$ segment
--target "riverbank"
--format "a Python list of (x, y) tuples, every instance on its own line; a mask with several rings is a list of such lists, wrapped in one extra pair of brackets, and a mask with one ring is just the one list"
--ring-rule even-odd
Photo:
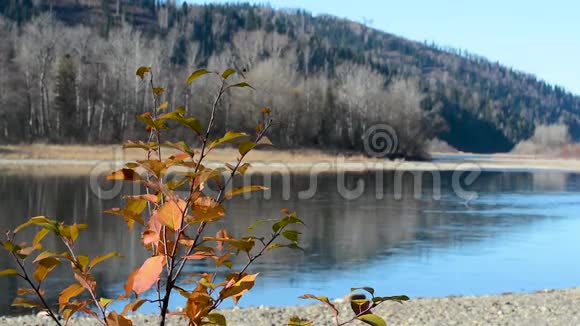
[[(390, 303), (384, 304), (375, 309), (374, 313), (384, 317), (390, 325), (536, 325), (565, 326), (572, 325), (580, 325), (580, 287), (562, 290), (551, 290), (522, 294), (508, 294), (484, 296), (456, 296), (441, 298), (428, 298), (412, 299), (404, 304)], [(227, 309), (222, 311), (228, 321), (228, 325), (243, 326), (255, 326), (286, 325), (288, 318), (297, 315), (315, 321), (315, 325), (334, 325), (332, 315), (327, 308), (320, 305), (278, 308), (261, 307), (238, 309)], [(22, 326), (43, 325), (51, 325), (51, 321), (46, 317), (36, 316), (22, 316), (18, 317), (0, 317), (0, 325), (18, 325)], [(137, 315), (131, 317), (136, 325), (155, 325), (157, 320), (153, 315)], [(348, 304), (340, 303), (337, 305), (343, 317), (341, 321), (352, 315)], [(80, 318), (73, 320), (72, 325), (99, 325), (90, 319)], [(172, 316), (169, 325), (187, 325), (184, 321)]]
[[(563, 158), (535, 155), (493, 154), (485, 155), (461, 153), (457, 154), (433, 153), (434, 161), (425, 162), (369, 158), (362, 155), (344, 155), (314, 150), (253, 150), (244, 161), (251, 163), (257, 171), (294, 172), (315, 171), (340, 171), (391, 170), (472, 170), (476, 169), (508, 171), (521, 170), (553, 170), (571, 172), (580, 172), (580, 158), (569, 157)], [(121, 146), (109, 145), (54, 145), (34, 144), (17, 146), (0, 146), (0, 171), (16, 173), (55, 174), (67, 174), (80, 175), (89, 173), (97, 168), (101, 170), (119, 168), (124, 162), (144, 159), (144, 151), (137, 149), (122, 150)], [(239, 155), (235, 148), (214, 149), (207, 158), (207, 166), (222, 166), (222, 161), (234, 162)], [(170, 154), (175, 151), (165, 148), (165, 153)]]

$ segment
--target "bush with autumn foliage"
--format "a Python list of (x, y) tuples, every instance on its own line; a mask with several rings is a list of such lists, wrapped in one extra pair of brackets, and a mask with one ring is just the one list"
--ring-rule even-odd
[[(210, 119), (205, 127), (197, 118), (188, 115), (185, 106), (170, 110), (168, 102), (162, 101), (165, 89), (156, 85), (151, 67), (140, 67), (136, 74), (147, 83), (152, 95), (151, 110), (138, 116), (148, 133), (147, 141), (127, 141), (124, 148), (139, 148), (144, 150), (144, 159), (126, 163), (125, 167), (108, 175), (106, 179), (139, 184), (145, 191), (138, 195), (125, 196), (125, 207), (109, 209), (106, 213), (121, 216), (127, 224), (127, 232), (141, 232), (141, 243), (151, 254), (129, 277), (125, 285), (125, 293), (115, 298), (102, 297), (97, 288), (97, 280), (92, 271), (97, 264), (121, 255), (113, 252), (91, 258), (76, 251), (75, 243), (82, 230), (89, 227), (84, 224), (68, 224), (42, 216), (34, 217), (10, 232), (0, 244), (13, 257), (16, 267), (0, 271), (0, 275), (12, 275), (22, 278), (30, 287), (18, 289), (18, 296), (11, 305), (44, 310), (57, 325), (61, 325), (60, 313), (66, 325), (76, 312), (91, 315), (105, 325), (133, 325), (127, 314), (136, 312), (145, 302), (153, 303), (159, 306), (160, 325), (165, 325), (171, 296), (175, 294), (185, 297), (187, 301), (183, 310), (170, 313), (186, 318), (190, 325), (226, 325), (225, 317), (216, 311), (225, 300), (231, 298), (235, 303), (253, 287), (258, 274), (248, 274), (248, 269), (254, 261), (269, 251), (282, 247), (299, 249), (298, 240), (300, 232), (293, 227), (303, 223), (295, 214), (282, 208), (282, 218), (260, 220), (248, 228), (249, 236), (234, 239), (224, 228), (213, 235), (207, 234), (207, 226), (225, 218), (224, 201), (240, 194), (265, 189), (258, 185), (233, 186), (233, 178), (244, 173), (251, 166), (243, 160), (253, 148), (272, 145), (266, 135), (272, 124), (270, 108), (261, 108), (261, 120), (256, 127), (254, 135), (230, 131), (217, 138), (212, 133), (220, 100), (229, 92), (238, 88), (253, 88), (239, 77), (236, 82), (231, 82), (236, 71), (230, 68), (220, 73), (201, 69), (193, 72), (187, 80), (187, 85), (205, 74), (219, 79), (219, 88), (212, 103)], [(374, 297), (374, 289), (361, 288), (371, 294), (371, 298), (359, 297), (350, 301), (356, 316), (342, 323), (338, 321), (338, 311), (327, 298), (308, 294), (302, 297), (320, 300), (334, 310), (338, 326), (357, 319), (372, 325), (385, 325), (384, 320), (371, 312), (371, 308), (385, 301), (405, 301), (407, 297)], [(71, 284), (60, 292), (57, 311), (44, 298), (43, 284), (50, 272), (63, 263), (71, 266)], [(235, 164), (224, 162), (223, 167), (211, 168), (204, 163), (212, 150), (226, 143), (235, 144), (240, 154)], [(162, 140), (165, 134), (177, 127), (185, 127), (200, 141), (201, 149), (195, 149), (184, 141), (172, 142)], [(188, 263), (202, 260), (214, 261), (215, 272), (186, 275), (183, 271)], [(30, 244), (20, 243), (15, 239), (21, 229), (34, 226), (40, 228)], [(61, 241), (65, 249), (62, 253), (43, 248), (43, 239), (50, 234)], [(271, 223), (272, 234), (264, 237), (250, 235), (257, 224)], [(232, 256), (243, 255), (248, 261), (238, 270), (233, 270)], [(120, 313), (107, 308), (114, 300), (122, 300), (127, 303)], [(288, 325), (311, 325), (312, 322), (295, 317), (289, 321)], [(156, 299), (143, 295), (152, 288), (156, 291)], [(211, 195), (206, 190), (210, 185), (218, 190)], [(222, 279), (223, 270), (229, 270)]]

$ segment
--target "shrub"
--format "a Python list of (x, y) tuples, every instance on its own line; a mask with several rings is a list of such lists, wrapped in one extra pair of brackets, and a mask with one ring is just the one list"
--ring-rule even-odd
[(551, 125), (538, 125), (535, 130), (533, 135), (530, 139), (519, 142), (512, 151), (513, 153), (522, 154), (546, 154), (559, 152), (562, 147), (563, 146), (571, 142), (571, 137), (567, 126), (563, 124), (553, 124)]
[[(226, 213), (222, 203), (226, 200), (243, 193), (265, 189), (258, 185), (233, 186), (234, 176), (243, 174), (251, 166), (243, 160), (255, 147), (272, 145), (266, 135), (272, 124), (270, 108), (261, 108), (261, 118), (252, 137), (246, 133), (229, 131), (219, 138), (214, 138), (212, 132), (220, 100), (233, 89), (252, 87), (245, 81), (230, 82), (236, 71), (231, 68), (219, 73), (201, 69), (193, 72), (187, 80), (188, 84), (205, 75), (217, 77), (220, 85), (213, 102), (209, 121), (205, 129), (197, 118), (187, 115), (187, 109), (181, 106), (169, 112), (167, 102), (162, 101), (165, 89), (155, 85), (151, 67), (140, 67), (136, 74), (148, 83), (152, 96), (152, 109), (138, 116), (149, 135), (147, 141), (127, 141), (124, 148), (139, 148), (144, 150), (144, 159), (127, 163), (125, 167), (110, 174), (107, 178), (140, 184), (145, 190), (143, 194), (125, 196), (126, 206), (105, 211), (123, 218), (127, 225), (127, 233), (139, 228), (141, 232), (141, 243), (151, 254), (129, 277), (125, 285), (125, 293), (115, 298), (101, 297), (97, 290), (97, 280), (92, 272), (95, 266), (120, 254), (113, 252), (91, 258), (76, 251), (75, 243), (82, 230), (89, 227), (84, 224), (67, 224), (42, 216), (34, 217), (7, 234), (6, 240), (1, 243), (15, 261), (18, 269), (4, 269), (0, 275), (15, 275), (27, 282), (30, 287), (18, 289), (19, 296), (12, 305), (45, 310), (57, 325), (61, 324), (56, 312), (44, 298), (43, 283), (51, 271), (63, 263), (70, 263), (73, 283), (61, 291), (58, 300), (58, 311), (67, 323), (74, 314), (79, 312), (91, 315), (106, 325), (132, 325), (127, 313), (136, 311), (146, 302), (159, 305), (160, 325), (165, 325), (169, 310), (170, 297), (176, 292), (187, 299), (184, 311), (171, 313), (186, 318), (190, 325), (226, 325), (225, 317), (215, 311), (225, 300), (230, 298), (236, 303), (253, 287), (258, 274), (249, 274), (248, 270), (254, 261), (266, 253), (279, 248), (299, 249), (298, 240), (301, 233), (293, 227), (305, 224), (294, 213), (282, 208), (282, 218), (259, 220), (248, 228), (249, 236), (234, 238), (223, 228), (214, 235), (208, 235), (205, 227), (224, 218)], [(355, 316), (342, 324), (358, 319), (372, 325), (385, 325), (381, 317), (371, 314), (371, 309), (382, 302), (407, 300), (407, 297), (375, 297), (372, 288), (364, 288), (373, 298), (351, 300)], [(223, 163), (224, 167), (211, 168), (203, 164), (212, 150), (227, 143), (236, 145), (240, 155), (235, 164)], [(173, 142), (161, 141), (166, 132), (177, 126), (184, 127), (201, 142), (201, 150), (196, 150), (184, 141)], [(215, 272), (190, 275), (183, 275), (184, 268), (189, 261), (212, 260), (215, 265)], [(40, 228), (30, 245), (17, 243), (15, 237), (21, 229), (35, 225)], [(65, 246), (63, 253), (44, 249), (42, 240), (51, 233)], [(264, 223), (271, 223), (272, 234), (260, 237), (251, 234), (255, 226)], [(129, 300), (121, 312), (111, 311), (106, 307), (115, 300)], [(239, 270), (233, 271), (232, 256), (244, 255), (248, 260)], [(338, 325), (338, 312), (326, 297), (303, 296), (318, 300), (334, 309)], [(312, 323), (294, 317), (288, 325), (307, 325)], [(215, 185), (219, 189), (215, 195), (209, 195), (205, 190), (208, 185)], [(156, 291), (157, 299), (148, 299), (143, 294), (151, 289)], [(35, 266), (33, 273), (25, 266), (30, 259)], [(229, 271), (220, 281), (219, 276), (223, 270)], [(170, 155), (165, 154), (168, 148), (176, 152)], [(186, 196), (179, 195), (184, 187)], [(170, 173), (179, 177), (169, 178)], [(189, 289), (185, 284), (194, 284)], [(39, 300), (30, 299), (35, 295)]]

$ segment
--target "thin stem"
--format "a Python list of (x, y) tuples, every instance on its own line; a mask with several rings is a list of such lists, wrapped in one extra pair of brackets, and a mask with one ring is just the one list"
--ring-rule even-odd
[(17, 274), (22, 278), (30, 285), (35, 292), (37, 296), (40, 300), (42, 304), (45, 308), (49, 315), (55, 322), (56, 324), (60, 326), (62, 325), (50, 307), (45, 300), (43, 296), (40, 292), (40, 284), (37, 286), (33, 283), (28, 274), (24, 266), (18, 257), (13, 253), (12, 254), (14, 259), (20, 267), (22, 274)]
[[(159, 104), (159, 96), (155, 93), (155, 89), (153, 81), (154, 79), (153, 73), (151, 70), (150, 75), (150, 86), (153, 96), (153, 102), (154, 106), (153, 111), (153, 115), (154, 119), (157, 119), (158, 115), (157, 108), (158, 110)], [(157, 142), (157, 148), (158, 158), (160, 162), (162, 159), (161, 150), (160, 135), (160, 131), (156, 128), (154, 129)]]
[[(165, 294), (161, 311), (161, 318), (160, 325), (164, 326), (172, 289), (173, 289), (184, 267), (187, 260), (183, 257), (175, 270), (175, 257), (178, 240), (183, 231), (183, 226), (187, 212), (191, 203), (194, 192), (196, 189), (194, 179), (192, 183), (187, 201), (182, 215), (180, 231), (176, 234), (176, 244), (173, 248), (171, 255), (171, 263), (168, 270), (166, 288)], [(226, 89), (226, 82), (223, 78), (219, 90), (214, 100), (210, 118), (205, 134), (202, 140), (202, 147), (200, 157), (195, 168), (195, 173), (197, 173), (202, 162), (211, 149), (206, 150), (210, 134), (214, 123), (216, 110), (219, 102)], [(214, 200), (218, 203), (222, 203), (225, 198), (223, 197), (225, 189), (232, 180), (241, 164), (247, 153), (241, 156), (236, 165), (232, 170), (229, 177)], [(189, 256), (197, 245), (206, 226), (207, 222), (201, 222), (198, 228), (191, 247), (187, 249), (184, 257)], [(257, 143), (261, 140), (273, 121), (269, 120), (263, 130), (260, 131), (256, 138), (255, 143)], [(252, 257), (240, 273), (244, 272), (254, 260), (262, 255), (267, 246), (265, 246), (258, 255)], [(269, 241), (268, 246), (274, 239), (276, 235)]]
[(338, 315), (336, 315), (336, 322), (337, 326), (343, 326), (348, 324), (355, 320), (359, 316), (363, 315), (369, 312), (378, 305), (370, 305), (369, 303), (369, 306), (367, 308), (360, 312), (350, 319), (339, 324)]
[[(161, 310), (161, 318), (160, 325), (164, 326), (170, 298), (172, 290), (185, 264), (185, 260), (182, 260), (175, 273), (174, 274), (175, 264), (175, 260), (174, 258), (177, 251), (177, 245), (179, 237), (182, 232), (184, 221), (194, 193), (196, 189), (194, 180), (192, 180), (189, 195), (184, 210), (182, 214), (180, 231), (177, 234), (176, 244), (174, 246), (171, 255), (172, 258), (170, 263), (168, 262), (169, 266), (167, 276), (166, 289)], [(202, 162), (206, 155), (205, 151), (215, 118), (215, 114), (220, 99), (223, 93), (226, 83), (224, 79), (222, 79), (219, 91), (214, 100), (210, 118), (202, 143), (202, 147), (200, 159), (198, 161), (194, 173), (198, 172)], [(189, 255), (195, 246), (203, 229), (204, 228), (200, 226), (192, 246), (185, 256)], [(205, 226), (205, 222), (201, 224)]]
[[(269, 246), (279, 237), (281, 232), (283, 228), (282, 228), (273, 234), (270, 240), (266, 243), (264, 245), (260, 251), (255, 255), (250, 257), (250, 258), (243, 268), (237, 273), (236, 282), (240, 280), (243, 274), (255, 260), (262, 256)], [(215, 301), (210, 310), (210, 312), (213, 310), (218, 308), (218, 307), (224, 299), (220, 297)]]
[[(100, 304), (96, 297), (96, 295), (93, 289), (89, 286), (88, 285), (87, 289), (93, 301), (101, 313), (103, 317), (102, 323), (105, 325), (108, 325), (107, 319), (106, 312), (105, 308)], [(82, 265), (79, 263), (70, 243), (65, 239), (61, 237), (61, 240), (65, 245), (67, 249), (74, 261), (75, 266), (82, 272), (84, 273), (83, 270)]]

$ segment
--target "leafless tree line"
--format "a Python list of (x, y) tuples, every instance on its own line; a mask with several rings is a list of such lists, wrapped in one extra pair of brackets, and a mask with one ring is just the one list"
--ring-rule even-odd
[(3, 142), (110, 143), (143, 136), (143, 127), (133, 117), (152, 108), (153, 103), (146, 84), (134, 75), (138, 66), (152, 66), (156, 84), (165, 88), (164, 98), (172, 109), (183, 104), (190, 114), (207, 122), (211, 96), (218, 86), (210, 78), (187, 87), (185, 81), (189, 73), (203, 64), (210, 69), (222, 70), (230, 66), (245, 72), (246, 79), (256, 90), (240, 89), (225, 98), (219, 118), (221, 131), (240, 128), (250, 130), (256, 125), (260, 107), (271, 107), (278, 125), (272, 139), (282, 147), (314, 147), (357, 151), (362, 148), (361, 138), (366, 128), (375, 123), (388, 123), (398, 132), (401, 156), (424, 156), (426, 142), (432, 136), (431, 125), (420, 106), (423, 98), (418, 81), (410, 78), (389, 80), (368, 66), (350, 62), (318, 72), (300, 72), (298, 52), (286, 35), (266, 32), (262, 30), (236, 32), (231, 43), (207, 59), (201, 58), (198, 43), (188, 40), (185, 65), (173, 64), (170, 59), (181, 35), (177, 29), (170, 30), (163, 36), (150, 37), (126, 24), (111, 31), (105, 40), (96, 29), (80, 26), (66, 26), (45, 13), (20, 27), (6, 20), (0, 22), (0, 79), (0, 130)]
[(526, 140), (520, 142), (514, 147), (513, 152), (519, 154), (560, 154), (562, 147), (571, 143), (572, 139), (570, 135), (568, 127), (564, 124), (560, 123), (561, 124), (541, 125), (537, 126), (532, 137)]

